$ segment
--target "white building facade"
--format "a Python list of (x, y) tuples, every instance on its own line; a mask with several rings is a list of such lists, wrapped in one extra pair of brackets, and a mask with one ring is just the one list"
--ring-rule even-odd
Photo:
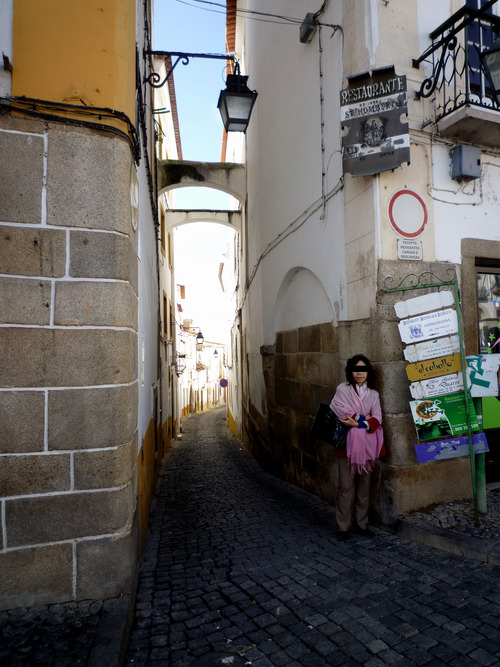
[[(496, 192), (500, 185), (499, 109), (491, 98), (491, 86), (477, 54), (492, 43), (498, 26), (496, 3), (475, 1), (377, 0), (322, 2), (276, 1), (271, 8), (262, 0), (248, 0), (236, 6), (247, 11), (236, 20), (236, 52), (251, 86), (259, 95), (245, 139), (248, 196), (243, 230), (245, 252), (241, 254), (242, 380), (242, 432), (246, 445), (269, 469), (333, 501), (336, 471), (331, 448), (311, 438), (309, 431), (319, 402), (330, 402), (335, 386), (344, 379), (345, 360), (357, 353), (367, 354), (378, 370), (387, 454), (381, 461), (374, 479), (373, 510), (382, 521), (391, 522), (397, 514), (419, 507), (472, 495), (469, 457), (418, 464), (415, 452), (417, 437), (409, 406), (411, 398), (394, 303), (409, 296), (387, 290), (411, 283), (410, 273), (428, 284), (459, 280), (465, 353), (479, 353), (477, 274), (495, 276), (500, 267), (500, 233)], [(252, 21), (252, 12), (263, 12), (269, 20)], [(495, 450), (495, 430), (489, 432), (490, 450)]]

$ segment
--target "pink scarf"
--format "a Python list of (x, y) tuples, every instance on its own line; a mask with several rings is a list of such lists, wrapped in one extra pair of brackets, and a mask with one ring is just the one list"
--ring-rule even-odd
[[(375, 432), (369, 432), (365, 429), (353, 427), (348, 429), (346, 453), (352, 472), (368, 472), (372, 470), (375, 462), (379, 456), (383, 443), (383, 431), (380, 426)], [(382, 418), (379, 394), (376, 390), (366, 387), (360, 396), (351, 384), (344, 383), (338, 386), (334, 397), (331, 402), (330, 407), (340, 419), (357, 414), (369, 415), (382, 423)]]

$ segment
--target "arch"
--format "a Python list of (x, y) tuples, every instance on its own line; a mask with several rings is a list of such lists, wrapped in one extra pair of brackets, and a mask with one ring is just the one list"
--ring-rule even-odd
[(282, 282), (278, 291), (273, 312), (273, 337), (278, 332), (335, 320), (333, 307), (329, 297), (321, 282), (313, 272), (304, 267), (295, 267), (289, 270)]
[(177, 188), (199, 186), (213, 188), (235, 197), (240, 203), (244, 203), (246, 198), (246, 170), (244, 165), (228, 163), (210, 163), (186, 161), (160, 160), (157, 163), (157, 176), (158, 194)]
[(211, 222), (221, 224), (229, 227), (239, 233), (241, 230), (241, 211), (225, 211), (217, 210), (213, 211), (209, 210), (182, 210), (172, 209), (165, 211), (166, 221), (166, 227), (169, 232), (175, 227), (187, 224), (201, 222)]

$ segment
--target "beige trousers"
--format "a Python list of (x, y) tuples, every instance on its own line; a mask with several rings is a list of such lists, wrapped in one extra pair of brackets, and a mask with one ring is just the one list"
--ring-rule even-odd
[(339, 531), (348, 531), (352, 524), (353, 519), (352, 512), (354, 499), (354, 519), (359, 528), (364, 529), (368, 527), (368, 518), (370, 483), (370, 479), (371, 473), (351, 473), (350, 467), (347, 458), (338, 458), (338, 467), (339, 473), (336, 506), (336, 515), (337, 527)]

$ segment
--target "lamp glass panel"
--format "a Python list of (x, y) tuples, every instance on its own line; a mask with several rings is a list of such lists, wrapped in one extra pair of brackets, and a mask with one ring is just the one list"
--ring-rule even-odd
[(226, 100), (228, 115), (230, 119), (249, 119), (254, 100), (252, 96), (233, 94), (231, 93), (226, 95)]
[(234, 131), (245, 132), (247, 128), (252, 110), (257, 94), (250, 91), (245, 93), (231, 92), (226, 90), (221, 92), (219, 99), (218, 106), (226, 132)]

